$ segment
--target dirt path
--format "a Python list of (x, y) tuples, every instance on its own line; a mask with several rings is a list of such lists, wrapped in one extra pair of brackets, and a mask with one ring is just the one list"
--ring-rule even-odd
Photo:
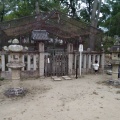
[(40, 80), (39, 79), (35, 80), (30, 80), (22, 81), (21, 84), (29, 89), (29, 92), (25, 97), (21, 98), (7, 98), (2, 94), (3, 90), (4, 90), (10, 86), (11, 82), (4, 82), (0, 87), (0, 120), (98, 120), (119, 120), (120, 118), (120, 112), (119, 114), (120, 106), (120, 94), (117, 94), (117, 91), (120, 91), (120, 89), (119, 88), (115, 88), (111, 86), (107, 86), (100, 84), (96, 83), (107, 79), (109, 78), (104, 75), (87, 75), (80, 79), (75, 80), (77, 79), (66, 81), (53, 81), (49, 78), (44, 79)]

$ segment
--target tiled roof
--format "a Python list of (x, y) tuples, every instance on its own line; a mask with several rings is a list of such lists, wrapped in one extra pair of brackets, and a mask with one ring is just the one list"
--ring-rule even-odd
[(33, 30), (32, 33), (32, 40), (36, 41), (40, 41), (43, 40), (41, 41), (48, 40), (49, 40), (48, 33), (46, 30)]
[(112, 45), (111, 51), (116, 52), (120, 52), (120, 45), (114, 45), (113, 47)]

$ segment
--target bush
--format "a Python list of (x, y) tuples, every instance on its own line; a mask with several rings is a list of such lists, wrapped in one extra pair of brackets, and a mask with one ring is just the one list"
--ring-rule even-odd
[(3, 81), (5, 79), (2, 77), (0, 77), (0, 81)]

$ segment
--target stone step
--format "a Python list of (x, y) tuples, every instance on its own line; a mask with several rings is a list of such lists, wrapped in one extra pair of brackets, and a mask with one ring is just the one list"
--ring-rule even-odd
[(51, 78), (55, 81), (61, 81), (62, 79), (56, 76), (52, 76)]
[(73, 80), (68, 76), (63, 76), (61, 77), (65, 80)]
[(53, 76), (50, 78), (54, 79), (55, 78), (59, 78), (57, 76)]

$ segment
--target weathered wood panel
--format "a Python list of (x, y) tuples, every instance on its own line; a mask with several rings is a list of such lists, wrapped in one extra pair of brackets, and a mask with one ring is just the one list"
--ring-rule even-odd
[(68, 55), (45, 55), (45, 71), (44, 72), (45, 76), (58, 76), (67, 75), (68, 73)]

